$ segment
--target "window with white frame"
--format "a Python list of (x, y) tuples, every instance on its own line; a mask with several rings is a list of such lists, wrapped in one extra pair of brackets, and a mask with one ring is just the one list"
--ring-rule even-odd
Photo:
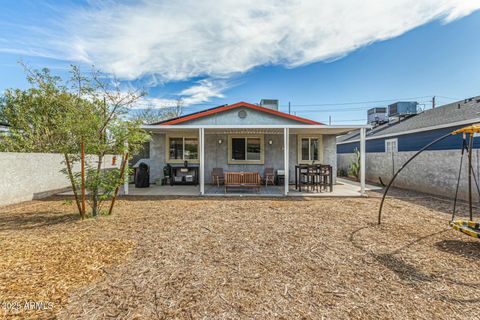
[(167, 160), (170, 162), (182, 162), (186, 160), (196, 162), (194, 161), (198, 161), (198, 137), (173, 136), (169, 136), (167, 139), (168, 152), (167, 153)]
[(385, 140), (385, 152), (388, 153), (398, 152), (398, 139), (396, 138), (392, 139), (389, 139)]
[(228, 147), (228, 162), (232, 164), (259, 164), (263, 163), (264, 153), (263, 136), (229, 136)]
[(321, 154), (322, 142), (321, 137), (316, 136), (318, 137), (299, 136), (298, 141), (298, 159), (299, 163), (304, 163), (321, 162), (322, 152)]

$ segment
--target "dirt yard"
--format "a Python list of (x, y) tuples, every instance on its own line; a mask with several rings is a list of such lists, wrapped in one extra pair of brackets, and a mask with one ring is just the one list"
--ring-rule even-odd
[[(74, 205), (56, 197), (0, 209), (0, 288), (1, 316), (24, 318), (29, 317), (75, 319), (229, 318), (290, 319), (294, 318), (317, 319), (407, 319), (478, 319), (480, 307), (480, 242), (447, 228), (451, 201), (398, 191), (386, 202), (383, 226), (375, 225), (379, 199), (377, 193), (363, 199), (341, 199), (177, 198), (132, 198), (119, 200), (113, 216), (79, 221), (74, 213)], [(42, 310), (25, 310), (25, 301), (45, 302), (47, 307)]]

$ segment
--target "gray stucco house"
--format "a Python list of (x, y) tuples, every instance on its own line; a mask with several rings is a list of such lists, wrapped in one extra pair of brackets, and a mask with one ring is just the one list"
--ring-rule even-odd
[[(187, 160), (188, 166), (198, 167), (198, 182), (201, 195), (205, 194), (205, 184), (212, 184), (211, 172), (215, 168), (221, 168), (225, 171), (258, 172), (263, 175), (264, 168), (271, 167), (284, 173), (285, 181), (284, 195), (288, 195), (289, 183), (294, 183), (295, 164), (330, 164), (333, 169), (333, 181), (336, 181), (337, 156), (336, 151), (336, 136), (357, 129), (365, 131), (366, 126), (332, 126), (278, 111), (278, 104), (257, 105), (244, 102), (221, 106), (157, 123), (142, 126), (152, 134), (149, 151), (150, 183), (157, 182), (163, 178), (163, 168), (167, 165), (181, 167)], [(364, 178), (362, 184), (364, 190)]]

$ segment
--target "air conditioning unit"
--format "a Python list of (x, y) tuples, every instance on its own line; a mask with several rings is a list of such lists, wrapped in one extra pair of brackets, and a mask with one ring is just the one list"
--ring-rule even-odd
[(405, 116), (417, 114), (418, 110), (418, 102), (397, 102), (388, 106), (388, 117), (403, 117)]
[(387, 109), (386, 107), (375, 107), (377, 108), (372, 108), (367, 111), (367, 115), (368, 123), (372, 125), (376, 125), (381, 124), (388, 122)]
[(260, 106), (271, 109), (279, 111), (278, 110), (279, 104), (279, 100), (277, 99), (262, 99), (260, 102)]

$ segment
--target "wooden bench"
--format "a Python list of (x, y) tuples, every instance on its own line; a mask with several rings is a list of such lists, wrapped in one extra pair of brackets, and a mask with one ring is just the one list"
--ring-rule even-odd
[(224, 181), (225, 188), (225, 194), (228, 188), (254, 188), (258, 192), (260, 191), (261, 181), (260, 174), (257, 172), (225, 172), (225, 183)]

